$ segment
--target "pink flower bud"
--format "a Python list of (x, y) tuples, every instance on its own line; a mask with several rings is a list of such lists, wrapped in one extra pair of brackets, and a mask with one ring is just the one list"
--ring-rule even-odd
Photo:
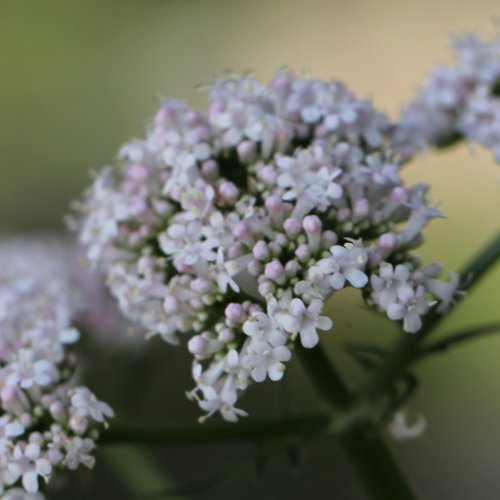
[(32, 423), (32, 416), (28, 413), (26, 412), (22, 414), (19, 419), (20, 423), (26, 428), (30, 427)]
[(362, 217), (366, 216), (369, 212), (369, 204), (367, 200), (365, 199), (360, 199), (355, 202), (353, 209), (354, 214), (358, 217)]
[(273, 195), (268, 197), (265, 201), (265, 205), (267, 209), (271, 214), (275, 214), (281, 210), (283, 205), (282, 201), (280, 197), (275, 195)]
[(382, 250), (389, 251), (393, 250), (396, 244), (397, 240), (395, 235), (391, 233), (384, 233), (379, 237), (378, 242), (378, 247)]
[(254, 246), (253, 251), (253, 256), (258, 260), (262, 261), (266, 261), (270, 258), (270, 254), (268, 246), (263, 240), (259, 240)]
[(258, 287), (259, 294), (264, 297), (268, 295), (269, 294), (274, 294), (274, 293), (276, 289), (275, 285), (270, 281), (264, 280), (266, 281), (261, 282)]
[(258, 170), (258, 178), (267, 186), (273, 186), (276, 184), (277, 176), (275, 168), (271, 166), (264, 166)]
[(201, 167), (201, 172), (204, 177), (208, 180), (215, 180), (217, 177), (219, 173), (219, 169), (217, 163), (213, 160), (208, 160), (204, 162), (203, 163)]
[(192, 127), (198, 124), (202, 121), (200, 114), (197, 110), (189, 110), (186, 114), (185, 116), (187, 124), (191, 127)]
[(139, 163), (134, 163), (127, 168), (126, 172), (126, 176), (134, 180), (143, 180), (147, 178), (148, 176), (148, 172), (145, 166)]
[(284, 221), (284, 225), (283, 226), (286, 233), (292, 238), (294, 238), (301, 232), (302, 228), (301, 224), (299, 220), (294, 218), (289, 218)]
[(170, 190), (169, 195), (172, 199), (178, 202), (180, 202), (182, 194), (182, 188), (179, 186), (175, 186), (174, 184)]
[(165, 312), (168, 314), (176, 314), (179, 310), (180, 306), (180, 302), (178, 298), (172, 295), (167, 295), (165, 299), (163, 304)]
[(230, 342), (234, 339), (234, 335), (231, 329), (227, 328), (225, 328), (220, 331), (218, 338), (221, 342), (226, 343)]
[(201, 143), (205, 143), (209, 141), (211, 136), (209, 127), (204, 126), (199, 126), (195, 128), (195, 132), (199, 142)]
[(235, 184), (231, 182), (227, 181), (222, 181), (219, 186), (219, 194), (223, 201), (228, 204), (233, 204), (237, 199), (239, 195), (239, 191)]
[(240, 221), (233, 227), (232, 231), (232, 235), (238, 240), (243, 242), (247, 244), (253, 243), (253, 236), (248, 226), (244, 221)]
[(394, 188), (391, 194), (391, 199), (396, 202), (402, 204), (406, 202), (407, 200), (407, 192), (405, 188), (401, 187), (397, 187), (395, 188)]
[(245, 312), (241, 304), (235, 303), (229, 303), (225, 309), (225, 315), (227, 319), (234, 323), (238, 324), (243, 322), (246, 318)]
[(286, 72), (280, 72), (272, 81), (270, 85), (272, 89), (277, 91), (281, 93), (288, 93), (291, 85), (291, 80), (289, 74)]
[(264, 273), (267, 278), (275, 282), (280, 284), (284, 283), (285, 279), (285, 272), (282, 264), (279, 261), (275, 260), (268, 263), (265, 267), (265, 271)]
[(280, 233), (278, 234), (277, 234), (275, 238), (275, 242), (282, 247), (286, 246), (288, 244), (288, 240), (286, 236), (284, 234)]
[(309, 215), (305, 217), (304, 218), (302, 224), (303, 227), (307, 234), (319, 234), (321, 231), (322, 227), (322, 223), (318, 216), (314, 215)]
[(350, 210), (350, 209), (346, 207), (342, 207), (344, 208), (341, 208), (337, 211), (336, 216), (337, 220), (342, 222), (343, 221), (347, 220), (350, 216), (351, 211)]
[(253, 260), (248, 263), (247, 267), (247, 271), (253, 276), (257, 276), (261, 274), (263, 269), (262, 263), (256, 260)]
[(15, 388), (10, 386), (6, 386), (1, 389), (0, 393), (1, 401), (2, 399), (2, 404), (7, 404), (12, 401), (17, 397), (17, 392)]
[(240, 161), (245, 162), (251, 162), (255, 159), (256, 155), (256, 146), (253, 142), (249, 141), (242, 141), (237, 147), (237, 151)]
[(204, 307), (204, 303), (202, 299), (203, 298), (194, 298), (189, 301), (189, 302), (191, 306), (192, 307), (197, 310), (201, 309)]
[(64, 457), (62, 453), (56, 448), (49, 448), (46, 453), (48, 459), (52, 465), (57, 465), (62, 461)]
[(155, 116), (155, 124), (160, 126), (168, 124), (175, 116), (175, 112), (170, 104), (171, 103), (167, 103), (161, 107), (158, 111)]
[(82, 434), (87, 430), (88, 426), (88, 421), (86, 418), (82, 418), (77, 416), (73, 416), (69, 421), (69, 427), (77, 434)]
[(190, 286), (191, 290), (195, 291), (197, 293), (202, 295), (208, 293), (212, 290), (212, 284), (207, 280), (203, 278), (199, 277), (198, 277), (191, 282)]
[(61, 421), (65, 419), (66, 415), (65, 408), (63, 404), (59, 401), (53, 402), (50, 406), (49, 410), (52, 417), (57, 421)]
[(28, 441), (31, 443), (41, 443), (43, 440), (43, 435), (39, 432), (36, 431), (29, 434)]
[(328, 128), (323, 124), (318, 124), (315, 129), (314, 134), (316, 138), (318, 138), (325, 137), (329, 132)]
[(242, 255), (247, 253), (243, 244), (241, 243), (236, 243), (229, 247), (229, 248), (227, 252), (227, 258), (230, 260), (234, 260), (241, 256)]
[(262, 308), (257, 304), (250, 303), (248, 310), (248, 314), (250, 315), (254, 313), (261, 312), (262, 312)]
[(311, 255), (311, 251), (308, 245), (304, 244), (302, 244), (296, 249), (295, 254), (297, 258), (298, 258), (300, 262), (307, 262), (309, 259)]
[(188, 349), (192, 354), (197, 355), (201, 355), (205, 353), (208, 347), (208, 343), (206, 339), (200, 335), (194, 335), (188, 342)]
[(152, 203), (153, 203), (154, 210), (160, 215), (167, 215), (171, 207), (171, 206), (167, 201), (154, 199)]
[(21, 413), (27, 406), (27, 401), (25, 401), (26, 397), (24, 395), (20, 390), (15, 387), (6, 386), (1, 389), (0, 396), (2, 402), (2, 406), (5, 411), (11, 412), (17, 414)]
[(300, 268), (298, 264), (295, 260), (291, 260), (286, 263), (285, 267), (285, 271), (286, 275), (288, 278), (292, 278), (296, 276)]
[(322, 234), (321, 238), (321, 242), (324, 247), (328, 247), (328, 248), (334, 245), (338, 242), (338, 238), (335, 232), (331, 230), (327, 230)]
[(302, 225), (307, 235), (312, 254), (318, 251), (321, 239), (322, 223), (320, 219), (315, 215), (309, 215), (303, 218)]
[(270, 242), (268, 246), (272, 256), (277, 257), (279, 257), (282, 251), (282, 247), (277, 242), (273, 241), (274, 242)]

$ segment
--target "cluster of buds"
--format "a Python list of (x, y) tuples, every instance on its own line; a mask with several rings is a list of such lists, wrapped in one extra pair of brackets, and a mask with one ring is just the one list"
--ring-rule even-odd
[(394, 147), (394, 125), (368, 101), (356, 99), (341, 83), (300, 78), (289, 71), (280, 71), (267, 87), (248, 76), (216, 79), (208, 89), (209, 103), (207, 115), (177, 100), (162, 102), (144, 140), (136, 140), (121, 148), (118, 164), (95, 174), (93, 183), (76, 207), (79, 214), (79, 236), (91, 265), (103, 267), (108, 276), (108, 284), (126, 316), (174, 345), (184, 336), (193, 358), (194, 389), (187, 394), (206, 412), (201, 421), (217, 412), (230, 422), (247, 413), (236, 405), (238, 397), (251, 383), (281, 379), (296, 342), (309, 349), (318, 344), (321, 332), (331, 329), (333, 321), (321, 313), (327, 299), (347, 287), (361, 288), (366, 302), (399, 323), (411, 334), (420, 329), (423, 315), (433, 306), (444, 312), (456, 295), (459, 280), (453, 274), (449, 283), (436, 280), (442, 268), (436, 264), (424, 268), (412, 251), (421, 244), (424, 225), (442, 214), (429, 204), (428, 187), (423, 184), (407, 187), (400, 176), (401, 149)]
[(42, 484), (49, 481), (55, 471), (64, 469), (75, 470), (82, 464), (88, 467), (93, 467), (94, 459), (92, 454), (99, 429), (114, 412), (107, 404), (98, 400), (88, 388), (75, 384), (76, 357), (71, 348), (79, 340), (80, 333), (73, 325), (74, 316), (80, 305), (79, 298), (57, 267), (64, 264), (56, 259), (45, 261), (37, 251), (41, 246), (20, 245), (21, 239), (0, 245), (0, 495), (6, 499), (42, 499)]
[(478, 143), (492, 151), (496, 160), (500, 162), (500, 38), (490, 42), (484, 42), (475, 35), (455, 39), (453, 46), (457, 62), (452, 66), (439, 65), (431, 72), (426, 81), (415, 97), (404, 110), (395, 133), (395, 139), (403, 154), (411, 155), (414, 151), (424, 148), (430, 144), (446, 144), (462, 136), (472, 143)]

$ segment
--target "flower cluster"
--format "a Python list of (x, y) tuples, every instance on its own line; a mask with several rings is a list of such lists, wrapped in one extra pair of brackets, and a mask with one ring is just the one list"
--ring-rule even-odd
[(457, 63), (453, 66), (440, 65), (431, 72), (423, 86), (403, 112), (395, 136), (395, 142), (405, 155), (431, 144), (445, 144), (459, 137), (464, 137), (474, 143), (478, 143), (492, 150), (496, 160), (500, 161), (500, 37), (492, 42), (484, 42), (474, 35), (456, 38), (453, 45)]
[(42, 480), (47, 483), (57, 469), (77, 469), (81, 464), (92, 468), (94, 461), (92, 454), (98, 434), (98, 427), (105, 424), (105, 418), (114, 416), (111, 409), (106, 403), (99, 401), (87, 387), (76, 386), (73, 375), (76, 367), (76, 359), (71, 350), (81, 335), (71, 322), (80, 303), (68, 282), (56, 272), (50, 273), (34, 249), (11, 242), (0, 246), (0, 495), (6, 499), (33, 499), (44, 498), (39, 491)]
[(81, 260), (82, 249), (73, 238), (44, 232), (20, 235), (3, 235), (0, 239), (0, 261), (8, 263), (10, 275), (28, 273), (33, 280), (39, 283), (56, 280), (64, 284), (72, 298), (72, 314), (73, 322), (83, 329), (93, 343), (108, 351), (120, 348), (140, 347), (139, 340), (143, 340), (143, 333), (140, 325), (132, 324), (124, 318), (105, 284), (105, 276), (96, 270), (91, 273)]
[(238, 396), (253, 382), (281, 379), (296, 342), (309, 349), (318, 344), (321, 332), (331, 329), (333, 322), (322, 313), (326, 299), (346, 287), (361, 288), (367, 303), (381, 310), (411, 333), (418, 331), (424, 314), (434, 305), (444, 311), (456, 295), (458, 280), (454, 274), (449, 284), (437, 280), (441, 266), (433, 265), (423, 268), (412, 252), (422, 241), (422, 228), (441, 213), (428, 203), (428, 187), (423, 184), (406, 187), (401, 179), (399, 157), (392, 149), (393, 128), (384, 114), (377, 112), (369, 101), (356, 99), (342, 84), (302, 78), (283, 70), (265, 87), (249, 76), (218, 79), (209, 87), (208, 115), (179, 101), (163, 101), (144, 139), (134, 141), (121, 148), (118, 165), (95, 174), (93, 183), (76, 207), (80, 215), (79, 234), (91, 265), (104, 267), (111, 290), (125, 315), (172, 344), (187, 336), (187, 347), (194, 357), (193, 374), (196, 386), (187, 395), (197, 401), (207, 417), (218, 412), (228, 421), (246, 413), (236, 406)]

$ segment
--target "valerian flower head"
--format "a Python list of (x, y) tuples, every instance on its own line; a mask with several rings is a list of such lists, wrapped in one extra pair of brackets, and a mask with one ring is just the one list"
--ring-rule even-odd
[[(447, 308), (456, 290), (439, 286), (436, 276), (418, 275), (419, 263), (410, 252), (422, 242), (421, 232), (428, 222), (442, 213), (428, 205), (427, 185), (406, 186), (400, 175), (402, 151), (395, 138), (404, 136), (369, 101), (356, 99), (341, 83), (302, 78), (289, 71), (282, 71), (266, 86), (249, 76), (217, 78), (208, 89), (208, 114), (177, 101), (163, 101), (144, 139), (123, 146), (117, 166), (98, 172), (78, 205), (80, 239), (87, 250), (87, 260), (108, 274), (108, 283), (125, 316), (142, 325), (149, 335), (159, 335), (173, 345), (186, 335), (188, 348), (194, 357), (193, 374), (195, 386), (188, 396), (197, 401), (207, 417), (217, 412), (230, 421), (247, 414), (237, 406), (238, 397), (251, 383), (282, 378), (296, 342), (312, 349), (333, 325), (323, 312), (327, 298), (347, 287), (362, 289), (365, 301), (401, 323), (407, 332), (417, 332), (423, 316), (437, 299)], [(459, 98), (445, 90), (440, 98), (451, 106)], [(413, 142), (406, 142), (407, 155), (415, 150)]]
[(78, 468), (82, 464), (91, 468), (94, 460), (92, 455), (100, 426), (113, 416), (113, 410), (105, 403), (99, 400), (88, 388), (79, 386), (75, 376), (76, 358), (68, 349), (79, 340), (80, 334), (72, 322), (77, 318), (83, 322), (88, 321), (92, 314), (84, 313), (84, 290), (75, 293), (75, 283), (84, 284), (77, 276), (79, 267), (65, 264), (77, 256), (74, 247), (54, 239), (14, 238), (0, 244), (0, 492), (3, 498), (43, 499), (39, 484), (49, 481), (58, 470)]
[(413, 152), (429, 145), (445, 145), (463, 136), (472, 143), (477, 143), (491, 150), (496, 160), (500, 162), (500, 37), (491, 42), (485, 42), (473, 34), (452, 39), (456, 62), (451, 66), (438, 65), (431, 73), (415, 97), (404, 109), (394, 135), (395, 144), (403, 155), (411, 156)]

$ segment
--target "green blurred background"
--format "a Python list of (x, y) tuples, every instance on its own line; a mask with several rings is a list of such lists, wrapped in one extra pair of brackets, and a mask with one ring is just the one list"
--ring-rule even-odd
[[(64, 230), (63, 217), (70, 203), (88, 183), (88, 172), (112, 161), (119, 146), (131, 137), (142, 135), (145, 121), (154, 113), (158, 96), (184, 98), (201, 107), (206, 103), (197, 86), (223, 70), (250, 71), (267, 81), (278, 67), (285, 64), (316, 77), (341, 79), (360, 96), (373, 98), (377, 106), (394, 116), (434, 63), (449, 60), (448, 35), (472, 30), (487, 35), (497, 32), (494, 21), (499, 12), (498, 0), (329, 1), (287, 2), (283, 0), (224, 1), (192, 0), (0, 0), (0, 232)], [(428, 362), (417, 371), (422, 385), (410, 406), (411, 414), (425, 414), (429, 429), (419, 440), (391, 445), (420, 498), (430, 500), (449, 498), (457, 500), (500, 498), (500, 338), (491, 337)], [(496, 232), (500, 217), (500, 169), (486, 152), (461, 146), (449, 152), (425, 155), (406, 168), (407, 182), (428, 181), (448, 218), (433, 223), (421, 253), (426, 260), (441, 260), (448, 269), (457, 269)], [(195, 421), (197, 412), (182, 394), (191, 387), (188, 358), (158, 341), (144, 351), (121, 353), (91, 351), (86, 370), (95, 390), (117, 408), (121, 417), (143, 422)], [(304, 452), (300, 469), (290, 468), (283, 457), (270, 462), (261, 475), (246, 472), (236, 484), (206, 495), (202, 498), (333, 498), (340, 500), (364, 498), (345, 459), (331, 440), (311, 446)], [(324, 341), (329, 352), (341, 363), (349, 380), (355, 383), (360, 375), (340, 354), (343, 341), (355, 335), (388, 343), (396, 332), (385, 320), (363, 312), (357, 293), (344, 293), (330, 305), (337, 328)], [(298, 366), (293, 363), (286, 383), (253, 388), (243, 402), (255, 416), (312, 410), (317, 402)], [(182, 484), (203, 477), (246, 450), (227, 446), (215, 448), (170, 449), (157, 453), (161, 470)], [(500, 319), (500, 271), (499, 266), (443, 325), (441, 332)], [(60, 498), (139, 498), (103, 457), (92, 476), (84, 472), (70, 477)], [(124, 458), (120, 471), (138, 469)]]

